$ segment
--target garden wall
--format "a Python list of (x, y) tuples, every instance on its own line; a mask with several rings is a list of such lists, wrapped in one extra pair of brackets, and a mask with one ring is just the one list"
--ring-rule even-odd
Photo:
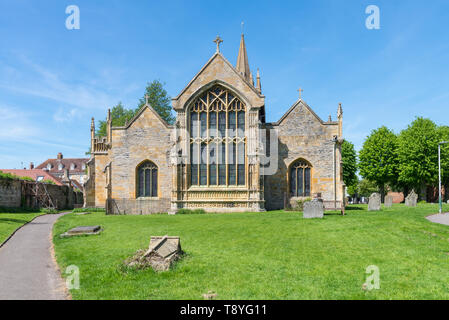
[(38, 209), (43, 207), (47, 207), (51, 202), (56, 209), (70, 209), (83, 204), (83, 194), (80, 192), (75, 192), (71, 186), (63, 186), (33, 182), (21, 180), (0, 178), (0, 207), (22, 208), (34, 208)]
[(21, 181), (17, 180), (13, 180), (3, 179), (0, 178), (0, 207), (21, 207)]

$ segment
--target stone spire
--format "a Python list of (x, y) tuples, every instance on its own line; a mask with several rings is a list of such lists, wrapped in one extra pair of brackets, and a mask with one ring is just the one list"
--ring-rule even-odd
[(242, 33), (240, 45), (239, 50), (236, 67), (237, 71), (248, 81), (250, 82), (251, 74), (249, 66), (247, 53), (244, 38), (244, 34)]
[(260, 94), (261, 92), (261, 85), (260, 76), (259, 69), (257, 69), (256, 84), (256, 88), (259, 92)]

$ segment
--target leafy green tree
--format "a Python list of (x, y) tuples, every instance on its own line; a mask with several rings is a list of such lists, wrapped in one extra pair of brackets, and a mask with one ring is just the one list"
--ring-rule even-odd
[[(121, 102), (118, 103), (118, 104), (111, 109), (111, 112), (112, 126), (124, 126), (126, 122), (133, 118), (135, 114), (135, 111), (131, 109), (127, 109), (123, 106)], [(99, 127), (97, 130), (96, 135), (99, 136), (106, 136), (107, 132), (107, 120), (100, 120), (99, 123)]]
[(157, 113), (169, 124), (174, 124), (175, 118), (171, 112), (170, 98), (164, 88), (165, 83), (161, 83), (159, 80), (155, 80), (150, 83), (148, 83), (146, 88), (144, 97), (139, 100), (139, 104), (137, 110), (140, 110), (145, 104), (145, 95), (149, 95), (148, 96), (148, 102)]
[(348, 188), (357, 184), (358, 180), (356, 173), (357, 171), (357, 154), (355, 150), (354, 145), (350, 142), (345, 140), (342, 145), (342, 156), (343, 178), (344, 182)]
[[(445, 200), (449, 200), (449, 144), (445, 144), (441, 146), (441, 163), (442, 183), (445, 188)], [(449, 141), (449, 126), (440, 126), (439, 128), (438, 126), (439, 141), (441, 142), (445, 141)]]
[(352, 185), (347, 186), (347, 193), (352, 197), (353, 197), (359, 194), (359, 191), (358, 187), (359, 181), (357, 177), (357, 182)]
[(377, 192), (379, 191), (378, 186), (373, 182), (366, 179), (361, 179), (358, 184), (357, 189), (357, 194), (362, 197), (369, 197), (372, 193)]
[[(145, 95), (148, 95), (148, 102), (157, 113), (166, 121), (170, 124), (174, 123), (175, 119), (171, 112), (170, 98), (164, 88), (164, 84), (157, 80), (155, 80), (150, 83), (148, 83), (145, 92), (144, 97), (139, 100), (138, 106), (134, 109), (128, 109), (123, 106), (121, 102), (112, 108), (111, 111), (112, 126), (124, 126), (126, 122), (131, 120), (145, 104)], [(99, 126), (96, 133), (97, 136), (106, 136), (107, 132), (107, 119), (99, 121)]]
[(398, 166), (398, 147), (397, 136), (390, 130), (387, 127), (384, 126), (372, 131), (365, 141), (359, 155), (360, 160), (359, 163), (360, 174), (365, 178), (375, 183), (379, 189), (383, 200), (384, 198), (386, 184), (395, 183), (397, 178)]
[(423, 187), (430, 186), (436, 186), (438, 181), (438, 156), (437, 151), (440, 134), (435, 123), (429, 119), (418, 117), (406, 129), (401, 132), (398, 138), (399, 174), (399, 181), (411, 188), (415, 188), (418, 193)]

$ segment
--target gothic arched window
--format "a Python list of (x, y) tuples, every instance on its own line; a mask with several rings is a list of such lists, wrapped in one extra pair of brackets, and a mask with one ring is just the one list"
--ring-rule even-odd
[(195, 100), (191, 106), (189, 112), (190, 150), (190, 184), (200, 186), (243, 186), (246, 182), (246, 171), (245, 167), (246, 151), (245, 122), (245, 104), (230, 91), (220, 86), (215, 86)]
[(290, 193), (292, 197), (305, 197), (310, 196), (311, 190), (311, 166), (306, 160), (298, 159), (291, 165), (289, 174), (290, 180)]
[(137, 197), (157, 197), (158, 195), (157, 191), (158, 187), (158, 170), (156, 165), (148, 160), (139, 165), (137, 169)]

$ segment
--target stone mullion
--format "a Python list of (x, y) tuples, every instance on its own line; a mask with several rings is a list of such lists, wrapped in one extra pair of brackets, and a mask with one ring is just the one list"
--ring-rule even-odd
[(228, 124), (228, 94), (226, 91), (225, 103), (226, 102), (225, 107), (224, 105), (226, 117), (225, 124), (226, 129), (225, 130), (225, 162), (226, 166), (225, 167), (226, 171), (225, 184), (227, 186), (229, 186), (229, 166), (228, 162), (229, 152), (228, 146), (229, 144), (227, 140), (228, 136), (228, 129), (229, 131)]
[(238, 121), (238, 116), (237, 107), (235, 111), (234, 110), (235, 116), (235, 129), (234, 136), (236, 148), (235, 149), (235, 178), (236, 186), (238, 186), (238, 157), (239, 151), (238, 153), (239, 148), (236, 137), (237, 139)]
[(207, 101), (206, 110), (206, 150), (207, 154), (206, 161), (206, 184), (209, 188), (210, 182), (210, 177), (209, 179), (210, 169), (210, 161), (209, 140), (208, 142), (209, 136), (209, 131), (210, 127), (209, 118), (209, 108), (210, 96), (211, 95), (207, 94), (206, 103)]

